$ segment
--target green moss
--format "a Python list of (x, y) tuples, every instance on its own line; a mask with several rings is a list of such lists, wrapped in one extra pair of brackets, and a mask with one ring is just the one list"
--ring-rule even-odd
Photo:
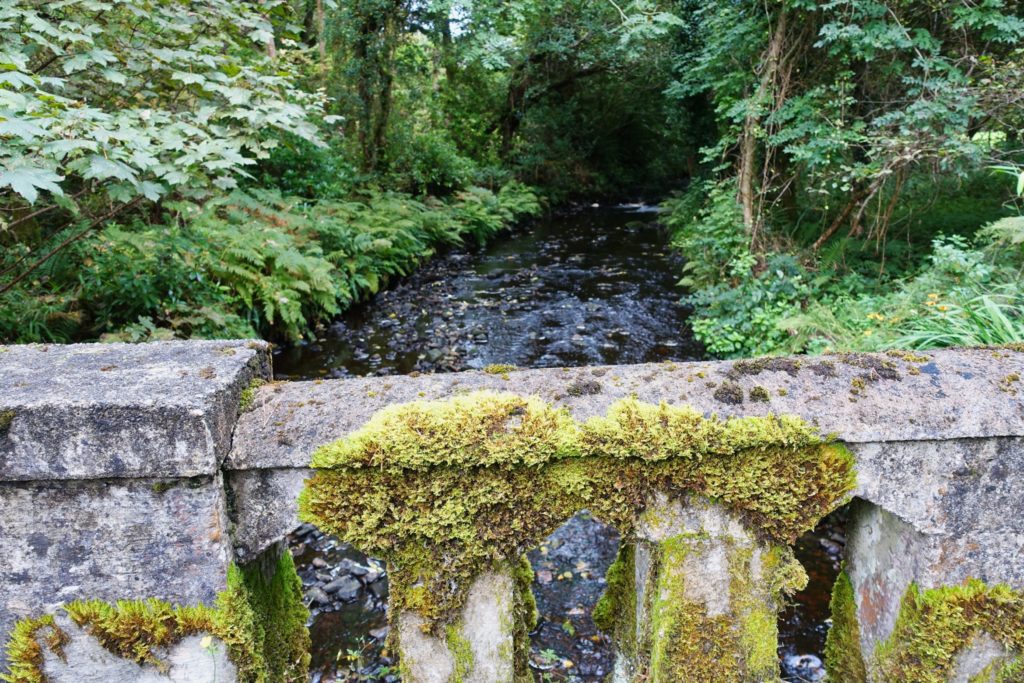
[(796, 376), (801, 368), (801, 361), (790, 358), (767, 357), (739, 360), (733, 363), (730, 374), (735, 376), (740, 375), (757, 375), (764, 371), (778, 371), (785, 372), (791, 376)]
[(592, 615), (595, 624), (601, 630), (613, 635), (620, 650), (630, 658), (636, 655), (636, 627), (637, 593), (635, 583), (635, 546), (631, 543), (621, 543), (615, 560), (610, 566), (606, 574), (606, 589), (594, 608)]
[(749, 394), (750, 400), (754, 402), (761, 402), (766, 403), (770, 402), (770, 395), (768, 391), (765, 387), (759, 385), (750, 389)]
[(844, 567), (840, 572), (833, 587), (830, 605), (832, 624), (827, 635), (825, 649), (825, 664), (830, 676), (838, 680), (850, 683), (866, 683), (867, 677), (864, 659), (861, 649), (860, 632), (852, 583)]
[(736, 671), (729, 663), (736, 651), (736, 636), (729, 615), (709, 616), (704, 607), (684, 598), (685, 592), (684, 565), (687, 556), (692, 550), (690, 540), (681, 536), (662, 542), (657, 577), (652, 588), (651, 625), (652, 636), (649, 675), (650, 683), (736, 683)]
[[(102, 646), (117, 656), (166, 671), (167, 664), (159, 655), (187, 636), (205, 633), (221, 640), (227, 648), (229, 657), (238, 669), (239, 681), (246, 683), (296, 683), (306, 680), (309, 657), (309, 637), (305, 628), (306, 612), (302, 603), (301, 586), (289, 553), (285, 552), (268, 567), (228, 568), (227, 589), (218, 595), (216, 605), (178, 606), (157, 599), (117, 601), (114, 605), (98, 600), (73, 601), (64, 607), (71, 620), (99, 641)], [(67, 637), (55, 628), (52, 615), (35, 620), (29, 619), (17, 623), (7, 650), (12, 673), (2, 679), (11, 683), (40, 683), (44, 682), (39, 632), (43, 626), (51, 627), (45, 641), (52, 649), (65, 643)]]
[(257, 377), (252, 379), (246, 388), (241, 392), (239, 402), (239, 413), (245, 413), (253, 409), (257, 390), (262, 386), (266, 384), (266, 380)]
[(505, 375), (518, 369), (515, 365), (507, 364), (491, 364), (483, 367), (483, 372), (494, 375)]
[(906, 350), (894, 349), (890, 349), (885, 352), (887, 356), (904, 360), (909, 363), (927, 363), (931, 361), (931, 357)]
[(241, 572), (249, 604), (255, 616), (256, 624), (261, 625), (263, 633), (261, 646), (266, 665), (267, 681), (287, 683), (306, 681), (310, 659), (311, 641), (306, 625), (309, 615), (303, 601), (302, 584), (289, 551), (284, 550), (275, 558), (273, 553), (264, 553), (262, 558), (242, 568)]
[(52, 615), (45, 615), (39, 618), (29, 618), (18, 621), (13, 628), (6, 649), (9, 669), (7, 674), (0, 674), (0, 680), (10, 683), (45, 683), (46, 679), (43, 673), (44, 659), (44, 646), (59, 657), (63, 658), (64, 654), (63, 650), (68, 641), (68, 635), (56, 625)]
[(449, 625), (446, 629), (446, 639), (447, 647), (454, 657), (455, 670), (448, 683), (463, 683), (472, 672), (474, 668), (474, 658), (470, 642), (462, 633), (460, 625)]
[(954, 670), (957, 656), (977, 635), (986, 634), (1004, 646), (1011, 655), (995, 669), (995, 681), (1020, 681), (1024, 668), (1024, 595), (1002, 584), (991, 586), (973, 578), (961, 585), (943, 587), (922, 591), (912, 583), (904, 595), (892, 634), (875, 651), (875, 669), (880, 680), (911, 681), (918, 683), (945, 683)]
[[(716, 400), (731, 405), (739, 405), (743, 403), (744, 399), (742, 387), (738, 384), (730, 381), (725, 381), (715, 391), (713, 395)], [(708, 386), (714, 386), (712, 383)]]
[[(656, 578), (651, 587), (651, 649), (648, 678), (652, 683), (765, 681), (778, 680), (778, 612), (785, 598), (806, 584), (807, 577), (787, 546), (774, 545), (758, 550), (751, 546), (695, 534), (686, 534), (661, 542)], [(726, 544), (730, 576), (728, 612), (711, 616), (705, 607), (686, 598), (686, 572), (700, 566), (703, 556), (718, 544)], [(698, 553), (697, 562), (685, 563), (691, 553)]]
[[(999, 384), (1001, 390), (1012, 395), (1017, 395), (1017, 386), (1021, 379), (1020, 375), (1017, 373), (1011, 373), (1002, 379)], [(2, 429), (2, 425), (0, 425), (0, 429)]]
[(515, 585), (513, 612), (513, 643), (514, 653), (512, 658), (515, 666), (515, 681), (533, 681), (533, 676), (528, 666), (529, 654), (531, 645), (529, 633), (536, 627), (539, 617), (536, 601), (532, 591), (534, 572), (528, 557), (524, 554), (511, 566)]
[(577, 511), (586, 508), (627, 536), (654, 493), (695, 494), (721, 502), (771, 539), (790, 542), (843, 500), (853, 485), (852, 457), (842, 446), (823, 440), (811, 426), (796, 418), (768, 416), (726, 420), (706, 416), (688, 407), (644, 404), (632, 398), (614, 403), (606, 415), (578, 425), (566, 412), (537, 399), (481, 391), (442, 401), (412, 403), (385, 408), (351, 436), (317, 450), (313, 457), (314, 474), (300, 497), (301, 518), (390, 563), (393, 613), (408, 608), (422, 615), (431, 629), (452, 621), (472, 580), (482, 572), (515, 562)]
[(0, 411), (0, 437), (6, 436), (16, 416), (16, 412), (13, 410)]
[(600, 394), (603, 389), (602, 385), (597, 380), (580, 380), (570, 384), (566, 388), (566, 394), (572, 397), (576, 397)]

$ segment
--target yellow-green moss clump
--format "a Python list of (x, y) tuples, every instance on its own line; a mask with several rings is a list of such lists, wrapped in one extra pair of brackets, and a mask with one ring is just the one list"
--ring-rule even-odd
[(68, 636), (56, 625), (53, 615), (45, 615), (36, 619), (30, 618), (19, 620), (13, 629), (6, 650), (9, 663), (9, 670), (7, 674), (0, 674), (0, 680), (10, 683), (45, 683), (45, 677), (43, 673), (45, 647), (59, 657), (63, 658), (63, 649), (68, 641)]
[(770, 416), (725, 420), (706, 418), (692, 408), (645, 404), (632, 399), (616, 402), (606, 415), (578, 425), (567, 412), (537, 399), (502, 393), (479, 392), (441, 401), (408, 403), (383, 409), (355, 434), (317, 450), (311, 464), (316, 470), (299, 500), (301, 518), (390, 563), (393, 610), (412, 609), (434, 626), (451, 622), (473, 578), (483, 571), (518, 559), (578, 510), (587, 509), (628, 536), (636, 518), (656, 490), (672, 494), (692, 493), (710, 498), (741, 514), (753, 527), (771, 539), (790, 542), (843, 500), (853, 485), (852, 457), (842, 446), (823, 440), (811, 426), (795, 418)]
[(632, 658), (636, 653), (636, 625), (637, 593), (635, 585), (635, 546), (630, 543), (621, 543), (615, 560), (609, 567), (606, 573), (606, 589), (594, 608), (592, 615), (595, 625), (601, 630), (613, 635), (619, 650), (628, 657)]
[(246, 413), (253, 409), (255, 403), (256, 393), (259, 388), (267, 383), (263, 378), (253, 378), (245, 389), (242, 390), (239, 401), (239, 413)]
[(913, 681), (917, 683), (945, 683), (955, 669), (957, 655), (968, 647), (976, 637), (986, 634), (1004, 647), (1008, 653), (1006, 659), (990, 668), (991, 677), (984, 680), (1002, 683), (1018, 683), (1024, 680), (1024, 595), (1002, 584), (989, 586), (979, 580), (971, 579), (961, 585), (943, 587), (922, 591), (912, 583), (904, 595), (893, 633), (875, 652), (875, 670), (880, 681)]
[[(254, 565), (243, 570), (233, 566), (229, 568), (226, 590), (219, 594), (215, 606), (180, 606), (157, 600), (123, 600), (112, 604), (97, 600), (75, 601), (64, 607), (70, 619), (115, 655), (164, 670), (168, 665), (161, 657), (172, 646), (187, 636), (203, 633), (211, 635), (224, 643), (243, 683), (298, 683), (307, 679), (310, 641), (305, 625), (308, 614), (302, 602), (301, 586), (289, 552), (267, 565)], [(11, 672), (1, 678), (9, 683), (44, 683), (41, 635), (44, 643), (59, 655), (67, 636), (55, 626), (52, 615), (24, 620), (17, 624), (7, 649)]]
[(832, 625), (826, 637), (825, 654), (826, 668), (831, 678), (850, 683), (866, 683), (867, 677), (860, 639), (860, 632), (854, 593), (852, 584), (844, 566), (840, 572), (833, 587), (830, 605), (832, 620)]

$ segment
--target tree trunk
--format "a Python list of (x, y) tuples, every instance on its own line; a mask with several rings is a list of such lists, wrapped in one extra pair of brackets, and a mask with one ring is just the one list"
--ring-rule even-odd
[(757, 159), (757, 135), (760, 124), (760, 111), (763, 101), (768, 97), (776, 76), (785, 42), (788, 14), (784, 4), (780, 10), (768, 47), (762, 60), (762, 71), (757, 93), (746, 117), (740, 143), (740, 152), (738, 182), (738, 193), (743, 215), (744, 225), (753, 243), (757, 238), (762, 218), (756, 208), (755, 170)]

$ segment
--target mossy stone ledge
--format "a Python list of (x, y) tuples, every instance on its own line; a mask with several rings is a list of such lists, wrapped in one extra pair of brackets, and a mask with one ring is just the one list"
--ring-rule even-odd
[[(389, 563), (393, 615), (415, 613), (423, 630), (447, 642), (455, 654), (466, 652), (447, 627), (457, 622), (471, 584), (486, 572), (509, 572), (521, 557), (575, 513), (586, 508), (621, 532), (628, 543), (634, 538), (638, 519), (657, 497), (683, 498), (694, 496), (714, 501), (767, 544), (788, 544), (845, 500), (854, 483), (852, 454), (798, 418), (772, 416), (720, 419), (689, 408), (624, 399), (614, 403), (604, 415), (579, 423), (565, 411), (536, 398), (507, 393), (473, 392), (440, 401), (419, 401), (385, 407), (349, 436), (318, 449), (311, 460), (314, 471), (299, 499), (300, 517)], [(604, 601), (609, 615), (621, 612)]]

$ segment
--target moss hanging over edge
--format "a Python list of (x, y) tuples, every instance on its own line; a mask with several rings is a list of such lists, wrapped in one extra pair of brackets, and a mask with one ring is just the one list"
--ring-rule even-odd
[(636, 656), (636, 628), (637, 594), (635, 582), (635, 544), (620, 543), (616, 557), (606, 572), (606, 589), (596, 604), (592, 612), (592, 617), (596, 626), (603, 631), (613, 636), (615, 643), (623, 655), (630, 659)]
[(306, 624), (309, 618), (309, 613), (303, 601), (302, 584), (296, 570), (292, 556), (285, 548), (276, 559), (271, 552), (264, 553), (260, 559), (243, 567), (241, 571), (249, 604), (254, 614), (257, 627), (263, 630), (262, 645), (268, 682), (299, 683), (307, 680), (311, 653), (311, 640)]
[(889, 638), (878, 646), (874, 654), (874, 670), (881, 681), (914, 681), (918, 683), (945, 683), (954, 670), (958, 656), (976, 636), (987, 634), (1007, 650), (1007, 659), (992, 668), (996, 682), (1018, 683), (1024, 675), (1024, 595), (1003, 584), (989, 586), (977, 579), (970, 579), (961, 585), (947, 586), (921, 591), (916, 584), (910, 584), (902, 599), (895, 626)]
[[(305, 626), (307, 613), (301, 599), (301, 587), (290, 554), (283, 552), (273, 565), (273, 574), (268, 576), (265, 567), (229, 567), (226, 589), (218, 595), (216, 605), (179, 606), (155, 599), (119, 601), (113, 604), (98, 600), (85, 600), (68, 603), (64, 608), (73, 622), (99, 641), (104, 648), (118, 656), (165, 670), (167, 665), (159, 654), (187, 636), (205, 633), (223, 641), (243, 683), (296, 683), (306, 680), (309, 658), (309, 636)], [(56, 626), (52, 614), (35, 619), (23, 619), (16, 624), (7, 648), (10, 672), (0, 678), (8, 683), (46, 683), (40, 633), (45, 626), (51, 628), (43, 642), (59, 656), (68, 636)]]
[(861, 649), (860, 630), (854, 593), (852, 583), (844, 565), (841, 569), (832, 590), (830, 605), (832, 624), (827, 634), (824, 653), (826, 668), (830, 675), (837, 680), (853, 683), (866, 683), (867, 675), (863, 654)]
[(631, 398), (614, 403), (605, 416), (579, 424), (563, 409), (510, 393), (476, 392), (441, 401), (422, 401), (386, 407), (346, 438), (318, 449), (311, 460), (315, 471), (299, 498), (300, 518), (389, 563), (393, 608), (415, 610), (439, 636), (441, 625), (452, 622), (473, 579), (496, 562), (513, 562), (579, 510), (588, 509), (629, 538), (635, 520), (655, 492), (697, 495), (720, 502), (769, 539), (790, 542), (845, 500), (854, 483), (853, 457), (843, 446), (822, 438), (812, 426), (796, 418), (769, 416), (722, 420), (687, 407), (645, 404)]

